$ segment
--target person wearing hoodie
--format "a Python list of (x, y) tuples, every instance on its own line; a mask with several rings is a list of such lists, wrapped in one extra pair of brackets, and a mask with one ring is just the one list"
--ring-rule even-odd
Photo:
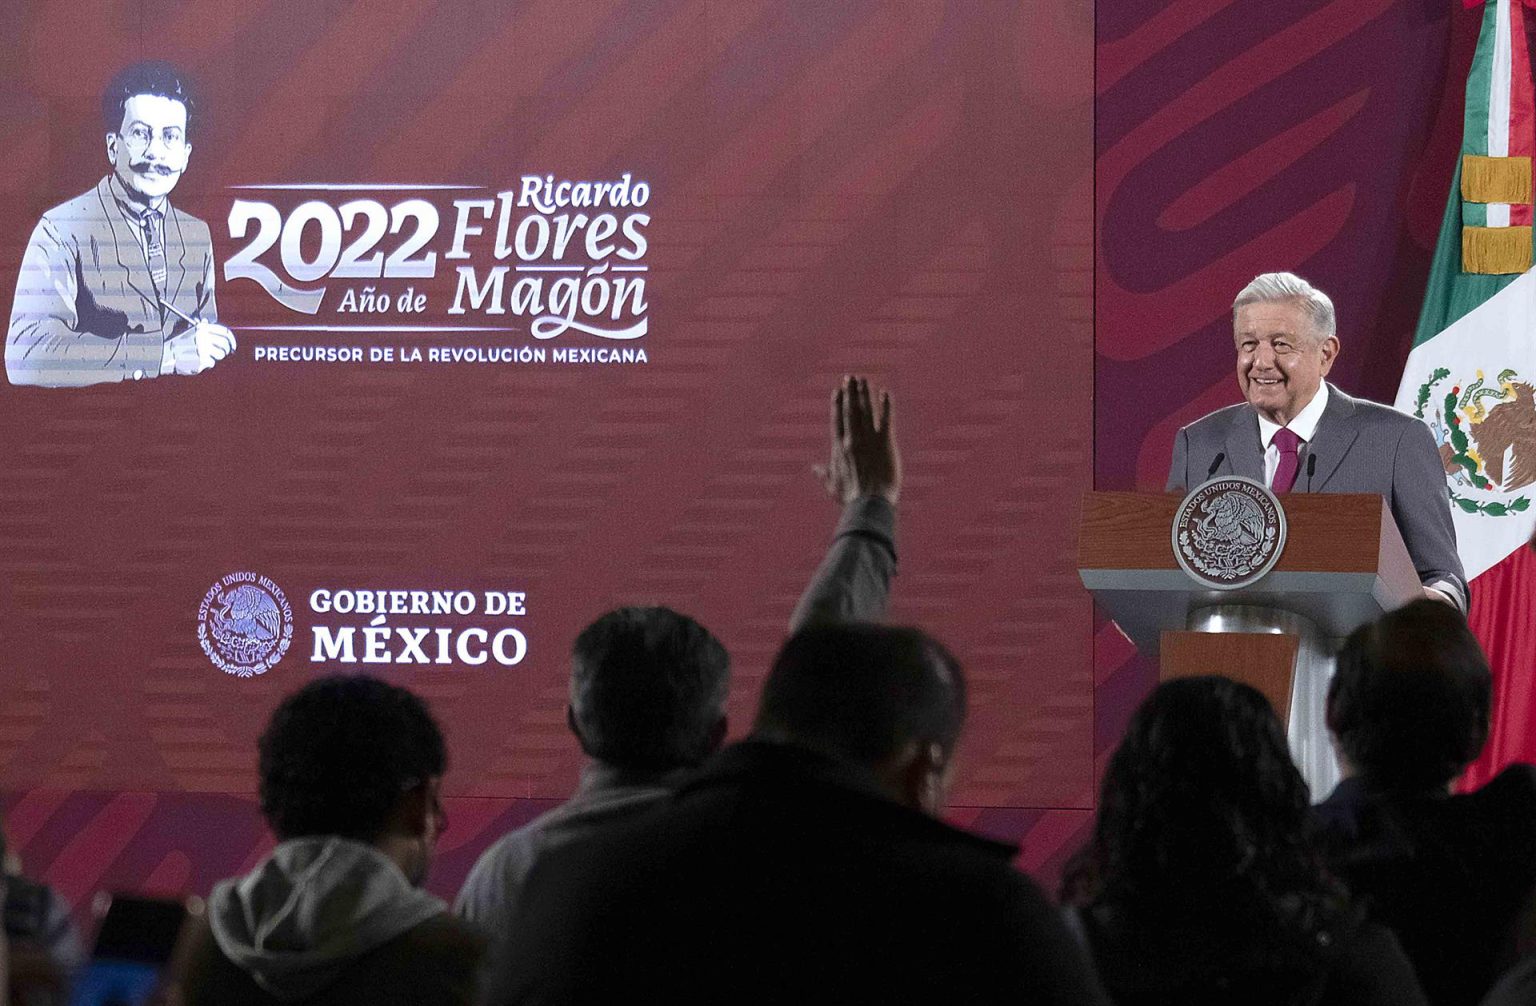
[(204, 916), (188, 934), (178, 986), (184, 1006), (270, 1006), (274, 1004), (400, 1006), (472, 1003), (486, 939), (475, 926), (448, 913), (446, 904), (421, 890), (437, 839), (447, 825), (438, 793), (447, 758), (443, 736), (422, 701), (409, 691), (364, 675), (317, 679), (280, 703), (258, 744), (261, 809), (280, 844), (251, 873), (215, 885)]

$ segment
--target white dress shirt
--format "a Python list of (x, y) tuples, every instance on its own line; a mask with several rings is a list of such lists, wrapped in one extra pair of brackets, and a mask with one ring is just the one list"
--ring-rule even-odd
[[(1311, 400), (1286, 426), (1300, 438), (1304, 449), (1308, 449), (1327, 405), (1328, 389), (1326, 382), (1320, 382), (1318, 389)], [(1274, 441), (1275, 434), (1283, 427), (1273, 423), (1260, 412), (1258, 419), (1261, 442), (1264, 448), (1265, 485), (1271, 488), (1279, 464), (1280, 452)], [(1298, 483), (1305, 474), (1298, 470)]]

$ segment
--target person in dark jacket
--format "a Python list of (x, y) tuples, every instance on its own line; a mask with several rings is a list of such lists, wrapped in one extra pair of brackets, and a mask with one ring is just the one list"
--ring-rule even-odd
[(258, 745), (262, 811), (281, 843), (251, 873), (216, 885), (183, 953), (185, 961), (178, 983), (185, 1006), (272, 1006), (279, 1003), (313, 1006), (431, 1006), (472, 1002), (486, 939), (474, 926), (451, 915), (443, 902), (421, 890), (437, 839), (446, 824), (438, 794), (447, 759), (442, 734), (421, 700), (406, 690), (364, 675), (320, 678), (290, 696), (277, 708)]
[(1063, 895), (1110, 993), (1119, 1006), (1192, 1006), (1241, 1003), (1245, 1006), (1414, 1006), (1425, 1001), (1402, 950), (1389, 930), (1365, 919), (1342, 886), (1328, 875), (1307, 836), (1308, 791), (1289, 755), (1284, 731), (1265, 698), (1253, 688), (1218, 676), (1164, 682), (1137, 710), (1105, 773), (1092, 839), (1067, 868)]
[(1453, 794), (1453, 782), (1479, 754), (1488, 736), (1492, 678), (1485, 655), (1464, 619), (1443, 605), (1417, 601), (1355, 631), (1344, 644), (1328, 697), (1328, 721), (1345, 779), (1316, 810), (1321, 837), (1335, 871), (1372, 904), (1375, 915), (1396, 931), (1432, 1003), (1441, 1006), (1475, 1005), (1521, 953), (1536, 949), (1531, 922), (1536, 891), (1536, 766), (1513, 764), (1476, 792)]
[(724, 750), (653, 812), (625, 828), (553, 851), (532, 871), (524, 901), (496, 955), (488, 1003), (857, 1003), (1014, 1002), (1050, 1006), (1105, 1003), (1082, 955), (1048, 898), (1009, 864), (1017, 849), (976, 837), (938, 821), (966, 705), (960, 665), (938, 644), (916, 629), (823, 624), (800, 631), (786, 643), (769, 674), (751, 738)]

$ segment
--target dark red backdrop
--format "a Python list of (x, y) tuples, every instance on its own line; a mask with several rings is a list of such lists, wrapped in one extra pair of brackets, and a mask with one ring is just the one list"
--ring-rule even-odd
[[(254, 739), (275, 700), (312, 676), (303, 601), (314, 586), (496, 588), (527, 591), (529, 658), (516, 668), (384, 668), (429, 698), (449, 729), (451, 822), (431, 885), (448, 894), (488, 840), (568, 794), (581, 758), (562, 728), (564, 649), (583, 622), (617, 602), (671, 603), (713, 626), (737, 658), (730, 713), (744, 723), (787, 616), (836, 516), (808, 472), (823, 450), (825, 397), (838, 374), (859, 369), (894, 387), (909, 470), (895, 617), (924, 624), (954, 645), (973, 672), (975, 706), (953, 813), (960, 821), (1025, 842), (1024, 866), (1049, 872), (1089, 817), (1093, 771), (1092, 610), (1072, 571), (1074, 501), (1091, 481), (1091, 6), (1087, 3), (680, 0), (503, 3), (143, 2), (3, 5), (0, 126), (10, 143), (0, 187), (0, 287), (10, 290), (30, 229), (43, 210), (90, 187), (106, 169), (96, 98), (109, 75), (133, 59), (162, 56), (186, 68), (201, 86), (205, 111), (175, 203), (210, 222), (221, 261), (235, 251), (224, 221), (240, 183), (455, 183), (514, 189), (522, 171), (598, 179), (629, 172), (651, 184), (648, 365), (613, 368), (265, 365), (252, 360), (256, 326), (285, 318), (249, 280), (220, 281), (221, 318), (241, 333), (242, 351), (199, 378), (66, 390), (0, 387), (0, 776), (8, 833), (28, 866), (78, 902), (97, 886), (198, 891), (251, 863), (269, 844), (252, 800)], [(258, 679), (231, 679), (206, 660), (195, 639), (197, 602), (219, 576), (248, 568), (273, 578), (294, 602), (301, 635), (284, 661)]]

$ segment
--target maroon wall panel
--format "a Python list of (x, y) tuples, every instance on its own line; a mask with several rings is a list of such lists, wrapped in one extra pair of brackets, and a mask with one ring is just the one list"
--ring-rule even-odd
[[(104, 82), (131, 60), (165, 57), (186, 70), (201, 90), (189, 165), (171, 200), (212, 227), (220, 318), (240, 336), (236, 353), (201, 375), (73, 388), (0, 387), (0, 774), (10, 830), (29, 866), (79, 897), (98, 884), (199, 890), (252, 860), (268, 842), (252, 803), (255, 738), (275, 701), (319, 672), (371, 670), (425, 694), (449, 731), (452, 826), (434, 885), (447, 891), (494, 835), (568, 794), (582, 759), (563, 727), (565, 651), (579, 627), (615, 603), (669, 603), (711, 626), (735, 655), (732, 722), (748, 723), (761, 679), (836, 517), (808, 470), (825, 450), (826, 396), (839, 374), (858, 370), (895, 389), (908, 472), (894, 618), (924, 625), (954, 646), (971, 671), (975, 698), (955, 799), (957, 819), (1025, 843), (1024, 864), (1050, 873), (1087, 818), (1093, 775), (1092, 613), (1072, 568), (1074, 500), (1092, 481), (1092, 11), (1090, 3), (689, 0), (357, 3), (145, 2), (20, 3), (0, 11), (0, 126), (11, 139), (9, 170), (0, 174), (0, 289), (10, 291), (38, 216), (95, 184), (107, 169), (98, 104)], [(614, 182), (626, 176), (649, 187), (647, 205), (614, 210), (643, 232), (646, 249), (632, 258), (572, 245), (499, 258), (493, 216), (453, 259), (458, 200), (517, 199), (524, 175)], [(388, 629), (519, 630), (527, 651), (514, 665), (313, 662), (316, 629), (353, 632), (359, 656), (373, 615), (313, 611), (315, 590), (467, 590), (480, 600), (468, 616), (388, 615)], [(541, 339), (539, 311), (453, 311), (462, 265), (482, 284), (502, 265), (507, 279), (645, 280), (645, 309), (588, 328), (646, 327), (622, 343), (575, 327)], [(269, 671), (242, 679), (218, 669), (199, 645), (199, 602), (223, 577), (248, 570), (279, 586), (291, 607), (293, 643)], [(432, 277), (340, 278), (321, 234), (352, 200), (387, 206), (418, 199), (437, 212)], [(327, 291), (313, 315), (285, 306), (232, 264), (256, 235), (263, 202), (294, 237), (249, 254), (295, 288)], [(284, 347), (358, 347), (361, 362), (280, 362)], [(432, 363), (431, 350), (492, 354), (525, 348), (543, 361)], [(484, 612), (484, 591), (525, 593), (526, 615)], [(391, 296), (382, 313), (341, 310), (367, 290)], [(645, 361), (594, 362), (613, 348), (644, 350)], [(372, 246), (388, 255), (416, 224)], [(538, 208), (512, 206), (510, 233)]]

